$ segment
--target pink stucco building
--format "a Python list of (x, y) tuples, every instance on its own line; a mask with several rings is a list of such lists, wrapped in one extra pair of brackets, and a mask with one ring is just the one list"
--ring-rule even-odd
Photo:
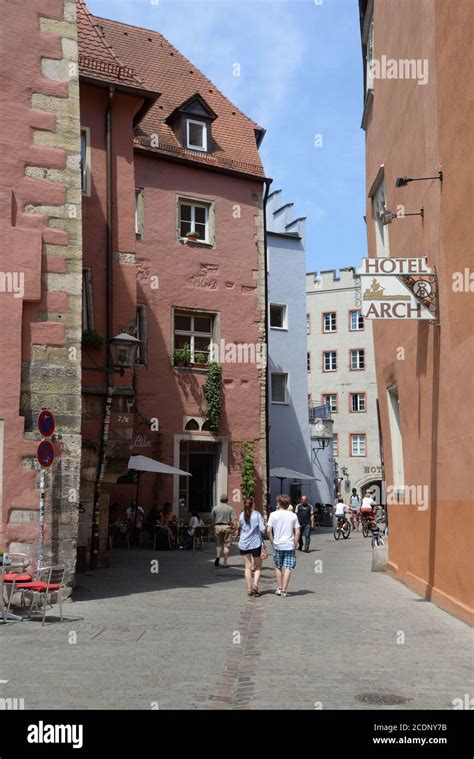
[(40, 437), (35, 425), (41, 408), (48, 407), (56, 414), (56, 430), (53, 441), (57, 458), (46, 476), (46, 516), (44, 561), (61, 561), (71, 577), (75, 563), (79, 488), (81, 383), (80, 358), (81, 320), (81, 192), (80, 187), (78, 78), (75, 3), (70, 0), (45, 0), (26, 3), (15, 0), (1, 3), (2, 122), (0, 192), (0, 297), (2, 393), (0, 399), (0, 547), (4, 550), (37, 555), (39, 544), (39, 470), (34, 458)]
[[(205, 516), (222, 493), (227, 493), (236, 510), (242, 506), (240, 491), (243, 442), (252, 442), (259, 505), (263, 500), (266, 465), (265, 369), (265, 263), (263, 208), (266, 182), (257, 149), (264, 131), (229, 102), (213, 84), (158, 33), (91, 16), (84, 3), (78, 2), (78, 20), (83, 176), (83, 324), (88, 343), (83, 352), (83, 447), (79, 544), (88, 548), (92, 511), (99, 522), (101, 551), (105, 546), (110, 499), (124, 509), (137, 490), (135, 486), (116, 482), (126, 471), (130, 454), (146, 455), (191, 472), (191, 479), (142, 475), (139, 498), (145, 510), (169, 500), (184, 517), (192, 508)], [(105, 347), (89, 347), (98, 334), (106, 341), (121, 331), (141, 339), (139, 363), (122, 377), (114, 373), (109, 433), (106, 449), (103, 440), (107, 374), (89, 370), (107, 363)], [(223, 405), (218, 429), (210, 430), (204, 393), (209, 361), (221, 363)], [(103, 476), (98, 494), (96, 465), (103, 463)]]

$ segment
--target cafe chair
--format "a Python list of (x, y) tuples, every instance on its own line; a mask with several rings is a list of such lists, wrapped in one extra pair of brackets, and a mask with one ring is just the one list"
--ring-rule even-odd
[(41, 613), (40, 606), (42, 609), (42, 627), (45, 622), (46, 612), (48, 605), (52, 608), (52, 596), (56, 593), (59, 609), (61, 622), (63, 621), (62, 602), (61, 591), (66, 588), (64, 583), (65, 569), (63, 566), (57, 565), (38, 569), (35, 578), (28, 582), (24, 582), (14, 581), (11, 595), (18, 592), (25, 596), (29, 596), (30, 600), (29, 613), (29, 618), (31, 618), (34, 608), (37, 613)]
[(204, 549), (204, 544), (203, 540), (205, 527), (196, 527), (194, 531), (193, 542), (193, 546), (192, 550), (194, 551), (199, 549), (202, 550)]

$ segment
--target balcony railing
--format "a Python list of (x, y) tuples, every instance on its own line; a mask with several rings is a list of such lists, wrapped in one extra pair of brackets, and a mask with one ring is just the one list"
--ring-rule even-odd
[(314, 403), (308, 403), (309, 421), (314, 422), (318, 419), (331, 420), (332, 418), (330, 406), (325, 404), (323, 405), (318, 405)]

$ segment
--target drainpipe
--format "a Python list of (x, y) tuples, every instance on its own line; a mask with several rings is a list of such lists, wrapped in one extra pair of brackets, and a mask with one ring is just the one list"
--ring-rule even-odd
[(106, 224), (107, 228), (106, 245), (107, 264), (106, 271), (106, 291), (105, 295), (106, 309), (106, 339), (107, 393), (105, 405), (99, 461), (98, 461), (93, 503), (91, 545), (90, 568), (95, 570), (98, 565), (98, 558), (100, 542), (99, 527), (100, 505), (101, 492), (107, 461), (107, 452), (113, 393), (113, 365), (111, 349), (111, 343), (113, 324), (113, 209), (112, 138), (112, 110), (114, 95), (114, 87), (110, 86), (105, 122), (106, 140)]
[(270, 447), (269, 434), (270, 430), (269, 417), (269, 391), (270, 387), (269, 378), (269, 339), (268, 316), (269, 301), (268, 286), (268, 252), (267, 229), (267, 218), (266, 207), (272, 179), (265, 178), (265, 187), (263, 203), (264, 244), (265, 291), (265, 329), (266, 359), (266, 368), (265, 379), (266, 383), (265, 402), (265, 423), (266, 445), (266, 492), (265, 517), (268, 517), (268, 509), (270, 494), (270, 477), (269, 473), (270, 461)]

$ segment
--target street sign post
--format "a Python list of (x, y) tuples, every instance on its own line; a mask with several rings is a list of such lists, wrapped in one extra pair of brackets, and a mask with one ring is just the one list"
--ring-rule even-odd
[[(45, 498), (45, 470), (51, 467), (55, 459), (55, 451), (52, 442), (48, 439), (43, 439), (38, 445), (36, 455), (37, 460), (41, 468), (40, 473), (40, 492), (39, 515), (39, 531), (38, 564), (40, 568), (43, 564), (44, 539), (45, 517), (45, 510), (44, 506)], [(53, 413), (47, 409), (43, 409), (38, 416), (37, 423), (38, 430), (43, 438), (48, 438), (53, 435), (55, 428), (55, 419)]]
[(55, 419), (53, 413), (47, 409), (43, 409), (38, 416), (37, 422), (37, 426), (40, 433), (44, 437), (50, 437), (53, 435), (55, 428)]

